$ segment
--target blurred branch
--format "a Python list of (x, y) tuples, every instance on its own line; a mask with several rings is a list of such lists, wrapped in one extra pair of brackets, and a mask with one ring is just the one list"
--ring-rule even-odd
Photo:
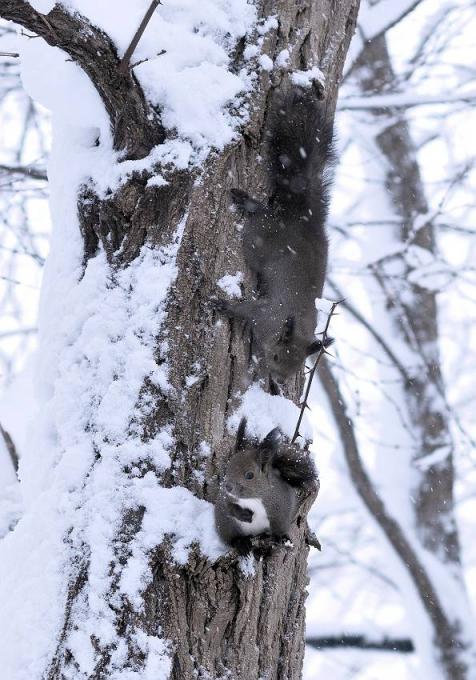
[[(341, 545), (341, 541), (337, 542), (333, 542), (327, 537), (325, 540), (325, 548), (331, 547), (342, 559), (342, 563), (333, 563), (332, 566), (333, 571), (341, 567), (347, 568), (352, 565), (368, 574), (372, 577), (381, 581), (387, 586), (398, 592), (399, 588), (396, 582), (392, 580), (389, 576), (377, 568), (355, 557), (353, 549), (344, 549)], [(320, 560), (316, 567), (310, 566), (308, 570), (311, 579), (315, 573), (320, 572), (325, 569), (330, 567)], [(358, 538), (355, 534), (353, 538)]]
[[(399, 524), (390, 514), (372, 482), (361, 459), (353, 422), (349, 415), (344, 396), (341, 392), (338, 382), (332, 372), (327, 361), (322, 361), (320, 369), (320, 376), (340, 437), (341, 443), (351, 479), (359, 496), (376, 523), (380, 527), (407, 573), (432, 624), (439, 649), (448, 648), (448, 640), (454, 639), (456, 632), (451, 621), (447, 617), (435, 588), (415, 549)], [(447, 651), (453, 658), (447, 661), (457, 663), (458, 651), (455, 647), (453, 651)]]
[(391, 110), (404, 109), (420, 106), (448, 104), (457, 102), (472, 103), (476, 100), (476, 93), (460, 94), (426, 95), (421, 95), (417, 93), (406, 92), (404, 93), (392, 93), (365, 97), (355, 96), (344, 97), (339, 100), (338, 107), (339, 110), (353, 110), (357, 111), (391, 109)]
[(4, 340), (3, 339), (20, 335), (25, 335), (37, 332), (37, 328), (33, 327), (28, 327), (30, 328), (21, 328), (9, 331), (7, 331), (0, 333), (0, 340)]
[(16, 474), (18, 472), (18, 468), (19, 460), (15, 445), (11, 437), (8, 432), (7, 432), (0, 423), (0, 434), (2, 437), (11, 460), (14, 469)]
[(365, 41), (374, 40), (389, 30), (402, 20), (420, 4), (422, 0), (404, 0), (397, 2), (394, 0), (381, 0), (376, 3), (369, 3), (368, 0), (364, 0), (361, 4), (358, 25), (358, 29)]
[(371, 3), (367, 0), (362, 0), (360, 7), (356, 32), (354, 43), (359, 47), (353, 51), (353, 58), (349, 59), (346, 65), (344, 78), (347, 78), (359, 61), (362, 52), (370, 41), (374, 40), (383, 35), (401, 21), (420, 4), (423, 0), (403, 0), (399, 3), (394, 0), (383, 0)]
[(13, 166), (2, 164), (0, 164), (0, 171), (9, 174), (17, 174), (30, 177), (30, 178), (34, 179), (47, 181), (47, 176), (46, 171), (40, 170), (42, 169), (26, 166)]
[(306, 644), (313, 648), (321, 650), (326, 649), (342, 649), (349, 648), (365, 650), (389, 651), (403, 653), (411, 653), (415, 651), (413, 641), (409, 638), (394, 638), (385, 636), (378, 639), (373, 639), (363, 635), (357, 634), (342, 634), (341, 636), (333, 635), (318, 637), (306, 637)]
[[(343, 299), (343, 307), (349, 311), (352, 315), (357, 320), (370, 332), (372, 336), (381, 347), (401, 375), (403, 380), (406, 382), (410, 380), (410, 376), (403, 364), (398, 358), (385, 340), (376, 330), (363, 316), (347, 299)], [(343, 298), (342, 293), (336, 284), (330, 280), (330, 284), (339, 297)]]

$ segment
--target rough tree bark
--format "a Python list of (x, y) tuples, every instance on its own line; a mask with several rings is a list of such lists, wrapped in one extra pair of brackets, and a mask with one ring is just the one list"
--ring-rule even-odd
[[(414, 519), (414, 534), (406, 535), (406, 531), (373, 486), (362, 464), (352, 423), (348, 418), (338, 383), (328, 365), (323, 366), (321, 375), (340, 433), (351, 476), (362, 499), (384, 532), (408, 573), (432, 627), (434, 652), (443, 677), (453, 680), (467, 680), (474, 677), (474, 636), (471, 627), (460, 560), (460, 549), (453, 497), (454, 473), (451, 416), (446, 398), (439, 351), (437, 292), (419, 283), (420, 253), (424, 254), (425, 262), (437, 255), (436, 238), (426, 199), (415, 149), (404, 114), (386, 108), (372, 111), (378, 133), (374, 139), (385, 166), (385, 184), (393, 211), (399, 217), (400, 227), (387, 235), (396, 252), (372, 264), (372, 271), (383, 294), (384, 304), (396, 333), (395, 342), (378, 342), (400, 375), (403, 407), (410, 427), (413, 456), (409, 457), (412, 473), (413, 485), (409, 492)], [(384, 34), (367, 44), (353, 69), (363, 95), (390, 93), (398, 88)], [(381, 338), (376, 314), (376, 338)]]
[[(99, 250), (104, 250), (113, 272), (131, 266), (145, 242), (156, 248), (170, 243), (177, 224), (185, 218), (185, 230), (177, 258), (178, 274), (168, 305), (167, 323), (157, 341), (156, 363), (163, 362), (160, 341), (167, 337), (171, 388), (166, 398), (155, 385), (144, 383), (141, 397), (152, 405), (141, 429), (144, 444), (163, 428), (171, 425), (176, 443), (171, 468), (164, 474), (157, 472), (166, 486), (183, 485), (201, 499), (213, 500), (214, 484), (221, 459), (231, 450), (225, 422), (243, 389), (249, 384), (249, 341), (239, 330), (226, 323), (216, 325), (213, 310), (208, 303), (218, 279), (227, 271), (245, 270), (234, 215), (229, 210), (229, 189), (236, 185), (255, 194), (267, 195), (266, 165), (257, 163), (257, 155), (266, 153), (263, 136), (271, 88), (281, 86), (281, 76), (262, 71), (253, 97), (251, 119), (240, 141), (210, 158), (198, 184), (196, 171), (168, 173), (166, 186), (147, 186), (153, 170), (132, 174), (115, 194), (100, 198), (91, 186), (84, 185), (78, 196), (78, 211), (84, 243), (84, 268)], [(129, 667), (139, 671), (144, 658), (136, 642), (137, 632), (168, 639), (173, 660), (171, 679), (180, 680), (196, 678), (299, 679), (304, 648), (304, 605), (307, 581), (306, 568), (305, 520), (293, 529), (293, 550), (279, 549), (255, 564), (255, 575), (246, 577), (232, 553), (211, 564), (196, 550), (183, 567), (172, 561), (169, 537), (150, 556), (151, 579), (139, 607), (123, 597), (119, 608), (114, 595), (133, 540), (141, 528), (142, 508), (125, 513), (121, 530), (115, 538), (114, 586), (108, 598), (117, 631), (126, 645)], [(126, 159), (141, 159), (166, 137), (158, 112), (149, 106), (132, 72), (119, 73), (119, 60), (110, 38), (80, 17), (57, 5), (45, 18), (21, 0), (3, 0), (0, 15), (42, 36), (49, 44), (59, 46), (83, 68), (98, 91), (110, 118), (115, 148), (124, 151)], [(265, 0), (257, 3), (259, 17), (277, 15), (279, 27), (265, 34), (265, 51), (273, 60), (283, 48), (291, 48), (290, 68), (305, 69), (316, 63), (325, 74), (327, 115), (332, 120), (344, 58), (354, 29), (359, 0), (297, 2)], [(87, 590), (90, 576), (87, 541), (80, 551), (71, 547), (71, 575), (62, 631), (45, 677), (51, 680), (70, 677), (78, 663), (68, 638), (77, 625), (78, 601)], [(87, 676), (92, 680), (111, 677), (111, 648), (94, 639), (94, 670)], [(302, 374), (286, 387), (286, 395), (297, 402), (303, 382)], [(204, 440), (213, 452), (203, 476), (204, 461), (196, 452)], [(191, 389), (183, 390), (187, 376), (193, 374), (199, 364), (202, 368), (200, 379)], [(242, 62), (242, 46), (238, 45), (234, 57), (236, 69)], [(150, 470), (150, 460), (143, 460), (143, 474)], [(101, 449), (95, 452), (100, 465)]]

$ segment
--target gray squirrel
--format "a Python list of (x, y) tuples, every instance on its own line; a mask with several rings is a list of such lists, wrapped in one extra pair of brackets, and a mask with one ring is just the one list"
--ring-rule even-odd
[(317, 471), (308, 453), (284, 441), (279, 428), (274, 428), (259, 444), (246, 439), (246, 419), (243, 417), (239, 425), (233, 454), (226, 468), (226, 473), (220, 487), (215, 506), (215, 521), (218, 534), (224, 542), (232, 546), (242, 555), (251, 552), (251, 537), (263, 534), (268, 534), (275, 538), (286, 538), (297, 513), (299, 505), (299, 491), (310, 489), (318, 483)]
[(268, 131), (273, 189), (268, 204), (261, 203), (239, 189), (232, 189), (232, 200), (246, 217), (243, 233), (243, 245), (246, 264), (257, 277), (257, 295), (252, 299), (239, 302), (218, 301), (222, 312), (248, 323), (252, 329), (253, 347), (273, 379), (281, 383), (301, 369), (306, 357), (322, 349), (322, 343), (314, 337), (317, 318), (315, 298), (322, 296), (329, 247), (324, 226), (328, 211), (330, 179), (329, 170), (334, 160), (333, 137), (332, 128), (326, 121), (323, 105), (313, 87), (305, 89), (294, 87), (272, 106)]

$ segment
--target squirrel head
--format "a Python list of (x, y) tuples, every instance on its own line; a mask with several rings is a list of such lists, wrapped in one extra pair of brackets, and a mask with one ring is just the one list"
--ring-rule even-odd
[(319, 340), (310, 344), (308, 340), (300, 337), (296, 334), (295, 327), (295, 316), (290, 316), (285, 320), (277, 341), (264, 344), (264, 361), (270, 372), (277, 382), (281, 383), (298, 372), (301, 368), (306, 358), (316, 352), (320, 346)]
[(272, 491), (274, 486), (273, 482), (280, 475), (273, 466), (273, 462), (278, 450), (281, 434), (279, 428), (273, 429), (259, 444), (253, 444), (245, 439), (246, 419), (242, 418), (238, 429), (234, 452), (228, 464), (223, 485), (224, 492), (232, 498), (263, 498)]

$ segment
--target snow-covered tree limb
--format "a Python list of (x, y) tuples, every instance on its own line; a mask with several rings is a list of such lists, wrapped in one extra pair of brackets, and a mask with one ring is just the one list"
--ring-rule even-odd
[(63, 6), (57, 5), (46, 15), (39, 13), (25, 0), (4, 0), (0, 7), (0, 18), (12, 21), (44, 39), (50, 45), (62, 49), (82, 68), (89, 77), (102, 100), (110, 120), (115, 150), (126, 151), (124, 159), (136, 159), (145, 157), (155, 145), (164, 140), (164, 132), (158, 112), (148, 103), (131, 69), (120, 70), (120, 60), (112, 40), (101, 30), (91, 25), (87, 18), (76, 12), (72, 14)]
[(407, 92), (403, 93), (392, 93), (380, 95), (370, 95), (366, 97), (344, 97), (339, 101), (339, 110), (352, 110), (359, 111), (389, 109), (399, 110), (419, 106), (426, 106), (456, 103), (463, 103), (472, 104), (476, 99), (476, 93), (472, 92), (468, 93), (447, 93), (439, 95), (421, 95), (417, 93)]

